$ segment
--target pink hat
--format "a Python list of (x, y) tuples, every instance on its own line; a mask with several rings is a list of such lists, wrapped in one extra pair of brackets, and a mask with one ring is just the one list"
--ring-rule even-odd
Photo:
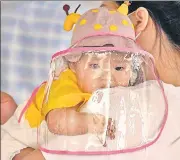
[[(73, 48), (76, 47), (101, 47), (105, 45), (110, 44), (114, 46), (112, 47), (119, 47), (128, 49), (135, 52), (139, 52), (140, 48), (135, 42), (135, 36), (134, 27), (131, 21), (127, 15), (128, 13), (128, 5), (124, 4), (120, 6), (117, 10), (111, 10), (111, 11), (104, 7), (89, 10), (81, 16), (81, 15), (74, 13), (69, 14), (66, 19), (64, 25), (64, 29), (68, 31), (72, 29), (73, 25), (76, 24), (73, 31), (73, 34), (71, 42)], [(80, 58), (77, 58), (82, 54), (79, 53), (71, 55), (65, 57), (70, 61), (76, 61)]]
[[(72, 40), (72, 44), (74, 44), (78, 41), (82, 39), (91, 35), (93, 35), (95, 36), (99, 34), (104, 34), (104, 35), (108, 34), (112, 34), (128, 38), (135, 40), (135, 34), (133, 25), (127, 15), (124, 15), (117, 10), (118, 11), (110, 11), (106, 8), (104, 7), (103, 7), (96, 9), (92, 9), (88, 11), (80, 17), (74, 29)], [(107, 43), (112, 42), (110, 39), (106, 38), (106, 41), (104, 38), (104, 42), (107, 41)]]

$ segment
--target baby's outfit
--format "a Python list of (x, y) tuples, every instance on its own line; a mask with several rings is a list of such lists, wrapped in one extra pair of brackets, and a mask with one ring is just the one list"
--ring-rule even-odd
[(88, 101), (88, 100), (91, 95), (92, 94), (87, 93), (83, 93), (79, 87), (78, 88), (77, 79), (75, 74), (72, 70), (68, 69), (65, 69), (61, 74), (58, 79), (54, 80), (52, 83), (51, 87), (51, 91), (48, 97), (48, 103), (43, 104), (43, 103), (45, 92), (46, 83), (41, 85), (36, 94), (32, 102), (27, 109), (25, 113), (25, 118), (28, 122), (31, 127), (34, 128), (39, 126), (49, 112), (54, 109), (66, 108), (73, 107), (81, 103), (77, 111), (79, 111), (81, 106)]

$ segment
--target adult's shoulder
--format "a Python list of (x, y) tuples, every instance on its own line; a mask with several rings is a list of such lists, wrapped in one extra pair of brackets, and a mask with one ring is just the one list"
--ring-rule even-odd
[[(168, 84), (163, 82), (164, 90), (166, 95), (169, 102), (170, 103), (171, 101), (174, 105), (175, 106), (179, 106), (179, 110), (180, 108), (180, 86), (177, 86), (177, 87), (171, 84)], [(173, 102), (174, 100), (174, 104)]]
[[(164, 88), (168, 103), (168, 117), (167, 122), (165, 127), (166, 133), (168, 136), (166, 137), (171, 137), (171, 143), (175, 142), (176, 140), (180, 138), (180, 106), (180, 86), (178, 87), (176, 87), (170, 84), (163, 83)], [(180, 144), (179, 140), (178, 142), (179, 146)]]
[[(164, 89), (169, 91), (171, 92), (175, 92), (178, 91), (176, 92), (180, 91), (180, 86), (175, 86), (171, 84), (168, 84), (163, 82)], [(179, 96), (180, 96), (180, 95), (179, 94)]]

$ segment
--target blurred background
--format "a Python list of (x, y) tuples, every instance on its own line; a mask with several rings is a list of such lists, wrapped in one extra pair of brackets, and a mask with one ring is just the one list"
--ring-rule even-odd
[(32, 91), (44, 81), (48, 79), (49, 66), (52, 55), (56, 52), (65, 48), (69, 47), (71, 38), (72, 32), (67, 32), (63, 30), (63, 23), (65, 19), (66, 15), (63, 9), (63, 4), (67, 4), (71, 7), (69, 13), (74, 12), (74, 11), (80, 3), (81, 5), (78, 11), (78, 13), (82, 14), (89, 9), (94, 8), (100, 6), (101, 1), (5, 1), (1, 2), (1, 91), (6, 92), (14, 97), (15, 101), (19, 104), (28, 99), (31, 95)]

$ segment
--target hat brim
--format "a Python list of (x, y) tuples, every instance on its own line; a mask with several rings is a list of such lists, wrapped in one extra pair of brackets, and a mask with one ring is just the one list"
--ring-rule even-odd
[[(91, 52), (93, 47), (93, 50), (97, 48), (97, 51), (99, 48), (106, 47), (111, 47), (113, 50), (113, 46), (117, 51), (117, 48), (119, 48), (118, 52), (119, 51), (125, 52), (124, 51), (128, 52), (132, 52), (136, 53), (138, 52), (142, 52), (142, 50), (135, 42), (135, 41), (129, 38), (120, 36), (110, 35), (96, 35), (98, 36), (93, 36), (87, 37), (75, 43), (71, 48), (89, 48), (89, 52), (90, 50)], [(77, 53), (70, 54), (66, 56), (65, 56), (67, 60), (71, 62), (75, 62), (79, 60), (82, 54), (82, 52), (75, 52)]]

